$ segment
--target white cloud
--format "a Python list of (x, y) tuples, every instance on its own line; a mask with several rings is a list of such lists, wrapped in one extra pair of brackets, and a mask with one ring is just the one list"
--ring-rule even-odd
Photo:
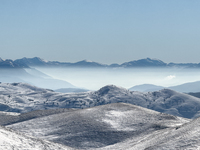
[(174, 75), (170, 75), (165, 78), (167, 80), (171, 80), (177, 77)]

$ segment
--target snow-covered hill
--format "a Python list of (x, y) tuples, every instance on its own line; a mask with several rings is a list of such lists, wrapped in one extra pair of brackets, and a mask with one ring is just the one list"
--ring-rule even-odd
[(116, 150), (114, 149), (122, 150), (126, 149), (127, 150), (174, 150), (196, 150), (200, 149), (200, 128), (199, 126), (200, 122), (200, 118), (196, 118), (198, 119), (193, 120), (178, 127), (170, 128), (168, 128), (154, 132), (148, 134), (143, 136), (141, 136), (136, 140), (134, 137), (122, 142), (112, 145), (105, 147), (97, 149), (99, 150)]
[(138, 138), (140, 138), (152, 133), (169, 128), (179, 127), (181, 125), (190, 121), (191, 120), (161, 113), (134, 105), (122, 103), (116, 103), (96, 107), (65, 112), (55, 114), (41, 117), (17, 123), (7, 126), (8, 127), (26, 134), (27, 135), (35, 136), (35, 137), (55, 142), (79, 149), (85, 149), (103, 147), (111, 145), (125, 141), (129, 139), (136, 139), (131, 142), (136, 142)]
[(135, 149), (146, 149), (144, 148), (151, 149), (158, 149), (156, 150), (163, 149), (169, 149), (173, 150), (178, 149), (191, 149), (195, 150), (200, 148), (200, 130), (199, 126), (200, 122), (200, 118), (199, 118), (195, 120), (176, 128), (163, 130), (156, 133), (151, 134), (147, 139), (143, 139), (142, 143), (141, 141), (135, 145)]
[[(23, 114), (28, 119), (6, 126), (8, 128), (0, 127), (0, 149), (12, 149), (14, 146), (16, 150), (27, 149), (45, 149), (49, 150), (56, 149), (72, 149), (64, 146), (63, 145), (81, 149), (112, 150), (123, 150), (166, 149), (193, 149), (195, 150), (200, 148), (200, 130), (199, 126), (200, 122), (199, 118), (192, 120), (165, 114), (130, 104), (120, 103), (114, 103), (116, 104), (111, 104), (84, 109), (70, 110), (65, 109), (59, 110), (49, 110), (37, 111)], [(4, 113), (5, 116), (20, 116), (20, 114), (12, 113)], [(64, 144), (60, 145), (46, 141), (46, 140), (53, 141), (57, 143)], [(31, 136), (37, 137), (35, 139)], [(12, 127), (12, 130), (8, 129)]]
[(58, 109), (54, 109), (40, 110), (33, 111), (26, 113), (18, 113), (8, 112), (0, 111), (0, 125), (5, 126), (5, 125), (9, 125), (11, 124), (20, 122), (25, 121), (32, 119), (38, 118), (40, 117), (47, 116), (55, 114), (57, 114), (65, 112), (71, 112), (77, 110), (75, 109), (69, 109), (65, 108), (61, 109), (62, 108)]
[(200, 106), (200, 99), (189, 95), (173, 91), (168, 89), (164, 89), (159, 91), (146, 93), (130, 91), (126, 89), (112, 85), (110, 85), (103, 87), (99, 90), (94, 92), (78, 93), (73, 93), (69, 94), (59, 93), (53, 91), (35, 87), (28, 84), (18, 83), (9, 84), (5, 83), (0, 83), (0, 111), (23, 112), (29, 112), (33, 110), (41, 110), (53, 108), (85, 108), (113, 103), (120, 103), (118, 102), (128, 103), (140, 106), (161, 112), (179, 116), (187, 118), (195, 118), (199, 116)]
[(0, 149), (3, 150), (70, 150), (74, 149), (63, 145), (51, 142), (39, 139), (28, 136), (26, 136), (22, 134), (6, 128), (1, 126), (0, 127)]

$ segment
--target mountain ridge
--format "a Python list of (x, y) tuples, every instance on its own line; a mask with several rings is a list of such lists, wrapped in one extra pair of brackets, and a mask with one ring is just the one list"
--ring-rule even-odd
[(0, 68), (10, 68), (8, 69), (17, 68), (29, 68), (29, 66), (25, 63), (21, 63), (23, 62), (19, 63), (18, 63), (10, 59), (5, 59), (5, 60), (1, 58), (0, 59)]
[[(41, 58), (37, 57), (30, 58), (22, 57), (24, 58), (13, 60), (15, 61), (9, 60), (9, 61), (16, 64), (18, 66), (26, 68), (27, 67), (88, 67), (90, 68), (97, 67), (103, 68), (101, 67), (113, 68), (117, 68), (119, 67), (126, 68), (149, 67), (160, 67), (175, 68), (179, 67), (184, 68), (198, 68), (200, 67), (200, 63), (176, 63), (170, 62), (172, 63), (166, 63), (158, 59), (147, 58), (141, 59), (125, 62), (121, 64), (114, 63), (109, 65), (96, 62), (92, 61), (84, 60), (73, 63), (69, 62), (50, 61), (47, 61)], [(0, 64), (0, 68), (1, 66), (1, 64), (5, 63), (6, 60), (1, 59)]]

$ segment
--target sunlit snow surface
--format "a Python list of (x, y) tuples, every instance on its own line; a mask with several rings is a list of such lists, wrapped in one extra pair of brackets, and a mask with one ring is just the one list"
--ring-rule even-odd
[(3, 150), (71, 150), (73, 149), (66, 146), (51, 142), (38, 139), (28, 136), (26, 136), (20, 133), (16, 133), (13, 131), (9, 129), (3, 128), (5, 127), (0, 127), (0, 149)]
[(69, 112), (65, 112), (53, 115), (46, 116), (33, 119), (17, 123), (7, 126), (8, 127), (21, 132), (35, 137), (60, 143), (71, 147), (83, 149), (96, 148), (100, 147), (104, 147), (125, 141), (134, 138), (133, 142), (135, 142), (141, 137), (143, 137), (154, 132), (168, 128), (173, 128), (178, 127), (183, 124), (189, 122), (190, 120), (161, 113), (137, 106), (129, 104), (120, 103), (116, 104), (111, 104), (94, 107), (93, 108), (76, 110)]
[(191, 150), (195, 150), (200, 149), (200, 118), (196, 119), (179, 127), (173, 128), (169, 128), (150, 133), (144, 136), (139, 136), (141, 137), (137, 138), (134, 137), (122, 142), (99, 149), (103, 149), (101, 150), (107, 149), (112, 150), (116, 149), (121, 150), (127, 149), (125, 150), (142, 150), (146, 149), (151, 150), (161, 150), (159, 149), (168, 150), (186, 150), (190, 149)]

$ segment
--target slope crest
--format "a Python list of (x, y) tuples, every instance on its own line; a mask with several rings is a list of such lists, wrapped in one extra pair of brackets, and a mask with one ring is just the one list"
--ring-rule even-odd
[(13, 129), (35, 137), (45, 139), (72, 147), (77, 148), (81, 148), (85, 149), (103, 147), (118, 143), (133, 137), (136, 139), (144, 135), (148, 134), (152, 132), (161, 130), (172, 127), (179, 126), (184, 123), (188, 122), (190, 120), (161, 113), (134, 105), (122, 103), (114, 103), (107, 105), (84, 109), (76, 110), (78, 111), (66, 112), (37, 118), (7, 126)]

